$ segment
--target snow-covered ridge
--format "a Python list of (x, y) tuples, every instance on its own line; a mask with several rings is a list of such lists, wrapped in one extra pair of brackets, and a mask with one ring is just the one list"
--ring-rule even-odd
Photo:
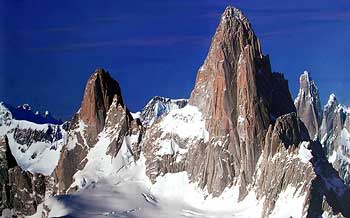
[(182, 108), (186, 106), (189, 100), (185, 99), (172, 99), (164, 97), (156, 96), (150, 100), (142, 110), (142, 111), (138, 113), (134, 113), (133, 117), (134, 116), (140, 118), (144, 126), (149, 126), (156, 122), (159, 118), (167, 114), (172, 110)]
[[(24, 170), (34, 173), (41, 173), (45, 175), (50, 175), (56, 166), (59, 158), (61, 149), (66, 139), (66, 132), (62, 125), (58, 125), (49, 123), (42, 124), (24, 120), (17, 120), (5, 104), (1, 102), (0, 105), (0, 136), (7, 136), (11, 151), (19, 166)], [(20, 110), (30, 110), (30, 105), (23, 105)]]

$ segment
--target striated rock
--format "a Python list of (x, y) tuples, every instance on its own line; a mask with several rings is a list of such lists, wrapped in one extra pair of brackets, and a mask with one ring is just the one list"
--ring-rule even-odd
[[(229, 6), (223, 14), (219, 25), (213, 38), (207, 58), (198, 73), (195, 86), (191, 94), (189, 104), (198, 107), (204, 117), (209, 134), (210, 142), (200, 146), (194, 144), (188, 157), (195, 157), (199, 161), (191, 160), (186, 170), (191, 173), (191, 180), (198, 181), (201, 187), (207, 187), (209, 192), (217, 196), (226, 188), (238, 182), (241, 188), (241, 199), (246, 193), (246, 187), (251, 183), (257, 162), (262, 152), (266, 132), (270, 124), (279, 116), (291, 112), (296, 112), (289, 92), (287, 82), (281, 74), (272, 73), (268, 56), (263, 56), (259, 41), (255, 35), (249, 22), (242, 12), (235, 8)], [(280, 104), (281, 100), (285, 104)]]
[(298, 115), (302, 121), (303, 121), (307, 128), (312, 139), (313, 138), (318, 137), (319, 133), (319, 128), (321, 124), (322, 120), (322, 113), (319, 95), (318, 89), (315, 83), (312, 79), (306, 70), (300, 77), (300, 87), (298, 95), (294, 102), (297, 110)]

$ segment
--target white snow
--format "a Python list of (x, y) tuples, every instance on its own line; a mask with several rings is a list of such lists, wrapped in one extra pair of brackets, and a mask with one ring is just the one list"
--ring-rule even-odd
[(158, 177), (157, 182), (152, 185), (145, 173), (145, 159), (142, 154), (140, 160), (136, 162), (131, 162), (127, 164), (116, 173), (100, 179), (97, 183), (72, 195), (55, 197), (55, 205), (50, 207), (54, 209), (55, 213), (61, 211), (67, 212), (74, 217), (103, 217), (107, 216), (116, 217), (141, 217), (145, 218), (162, 217), (170, 217), (174, 218), (187, 217), (225, 218), (234, 216), (239, 218), (255, 217), (262, 212), (262, 203), (257, 201), (254, 192), (250, 192), (246, 199), (242, 202), (238, 202), (238, 187), (234, 187), (230, 189), (226, 189), (220, 197), (215, 198), (198, 188), (197, 184), (189, 182), (187, 173), (184, 172), (172, 174), (167, 174), (163, 177)]
[(141, 114), (141, 112), (137, 112), (133, 113), (131, 112), (132, 117), (135, 119), (136, 119), (140, 118)]
[(71, 187), (77, 186), (80, 189), (86, 188), (88, 186), (97, 182), (101, 179), (116, 173), (123, 168), (131, 164), (134, 160), (130, 146), (130, 145), (138, 140), (138, 136), (134, 135), (124, 137), (124, 139), (120, 150), (115, 158), (108, 154), (107, 155), (108, 147), (112, 140), (104, 130), (99, 136), (99, 140), (89, 152), (86, 158), (88, 160), (84, 168), (76, 173), (75, 173), (74, 177), (74, 181)]
[(300, 162), (307, 163), (311, 160), (312, 156), (313, 157), (311, 152), (312, 151), (308, 149), (308, 147), (310, 143), (311, 142), (307, 142), (305, 141), (301, 143), (300, 146), (298, 153), (298, 158), (302, 161)]
[(345, 147), (343, 148), (346, 149), (348, 152), (350, 149), (350, 135), (347, 129), (345, 128), (343, 128), (341, 132), (341, 135), (340, 144)]
[(166, 139), (162, 141), (162, 145), (158, 151), (157, 150), (156, 155), (162, 156), (165, 155), (172, 155), (179, 154), (181, 155), (187, 153), (188, 149), (181, 148), (175, 141), (176, 140), (170, 139)]
[(244, 118), (241, 114), (238, 118), (238, 122), (237, 120), (238, 123), (243, 123), (245, 120), (245, 116)]
[(198, 138), (198, 139), (202, 138), (207, 142), (209, 138), (209, 134), (205, 128), (205, 121), (203, 120), (201, 112), (194, 106), (188, 105), (181, 109), (176, 109), (172, 110), (169, 114), (164, 117), (160, 123), (160, 128), (163, 133), (164, 134), (168, 133), (175, 134), (182, 138)]
[(325, 108), (328, 108), (332, 106), (335, 101), (336, 103), (336, 96), (333, 92), (329, 97), (327, 104), (326, 103)]
[(302, 195), (300, 193), (296, 193), (296, 191), (294, 187), (288, 186), (285, 191), (280, 193), (275, 205), (275, 208), (272, 213), (269, 217), (274, 218), (286, 218), (290, 217), (297, 218), (301, 218), (302, 216), (304, 202), (306, 195), (306, 193)]
[(337, 158), (337, 153), (334, 149), (332, 153), (332, 154), (328, 159), (329, 162), (333, 164), (335, 162)]

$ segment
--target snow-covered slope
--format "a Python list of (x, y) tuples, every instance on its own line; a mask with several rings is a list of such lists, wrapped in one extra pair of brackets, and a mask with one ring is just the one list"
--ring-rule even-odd
[(139, 116), (143, 125), (147, 127), (151, 125), (158, 119), (162, 116), (165, 115), (174, 109), (179, 109), (184, 107), (187, 105), (188, 101), (187, 99), (173, 99), (157, 96), (155, 96), (150, 100), (142, 110)]
[(0, 103), (0, 136), (7, 136), (9, 145), (13, 154), (17, 161), (17, 162), (22, 169), (35, 173), (41, 173), (45, 175), (50, 175), (56, 166), (59, 158), (62, 146), (66, 139), (66, 132), (62, 125), (51, 124), (51, 123), (40, 124), (25, 120), (16, 120), (12, 113), (4, 103)]
[[(145, 173), (145, 158), (141, 157), (137, 162), (130, 163), (113, 175), (108, 176), (91, 186), (73, 195), (55, 197), (55, 203), (50, 205), (51, 214), (70, 215), (77, 218), (90, 217), (141, 217), (145, 218), (162, 217), (168, 218), (195, 217), (202, 217), (223, 218), (230, 217), (234, 214), (235, 217), (249, 217), (254, 218), (260, 213), (262, 206), (256, 199), (253, 192), (246, 200), (237, 203), (238, 193), (238, 188), (227, 189), (220, 198), (214, 198), (204, 191), (198, 188), (198, 186), (189, 182), (187, 173), (183, 172), (172, 174), (168, 174), (159, 178), (155, 184), (151, 183)], [(41, 212), (42, 211), (38, 211), (38, 216)]]

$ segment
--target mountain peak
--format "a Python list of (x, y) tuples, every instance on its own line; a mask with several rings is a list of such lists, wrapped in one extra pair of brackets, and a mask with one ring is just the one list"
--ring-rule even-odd
[[(280, 115), (296, 111), (288, 89), (288, 84), (281, 74), (272, 74), (269, 58), (263, 55), (260, 44), (247, 18), (237, 9), (229, 6), (224, 12), (219, 25), (212, 40), (209, 52), (197, 75), (196, 82), (189, 101), (190, 105), (197, 106), (205, 121), (205, 125), (212, 141), (207, 145), (207, 149), (211, 151), (197, 159), (204, 160), (215, 160), (220, 152), (228, 152), (226, 161), (228, 165), (226, 178), (222, 178), (217, 171), (221, 171), (222, 167), (220, 163), (208, 161), (195, 165), (190, 171), (198, 172), (199, 175), (194, 175), (195, 179), (201, 178), (200, 185), (207, 186), (209, 193), (220, 194), (224, 188), (232, 183), (231, 178), (240, 178), (241, 186), (240, 194), (242, 198), (246, 193), (246, 188), (252, 180), (257, 161), (262, 151), (262, 143), (269, 125)], [(226, 142), (226, 150), (220, 150), (215, 145)], [(218, 170), (214, 172), (201, 172), (200, 170), (209, 168)], [(242, 160), (234, 164), (232, 160)], [(249, 150), (249, 156), (244, 152)], [(279, 104), (282, 100), (285, 104)], [(192, 155), (197, 157), (197, 153)]]
[(297, 109), (298, 114), (299, 118), (303, 121), (309, 132), (311, 138), (317, 137), (322, 120), (322, 112), (318, 89), (314, 81), (311, 77), (310, 73), (308, 71), (304, 71), (300, 77), (300, 87), (298, 95), (294, 103)]
[(328, 101), (325, 107), (330, 107), (335, 104), (337, 104), (337, 99), (335, 94), (333, 93), (331, 93), (329, 97)]
[(87, 82), (82, 103), (81, 108), (79, 114), (80, 118), (88, 127), (91, 138), (96, 138), (99, 132), (103, 129), (107, 112), (115, 97), (117, 98), (117, 102), (124, 107), (123, 99), (122, 99), (120, 87), (118, 82), (112, 78), (108, 72), (101, 68), (96, 69)]
[(243, 21), (247, 21), (248, 23), (248, 20), (242, 12), (243, 11), (241, 11), (237, 8), (233, 6), (227, 6), (223, 14), (222, 15), (222, 19), (225, 20), (233, 18), (236, 19)]

